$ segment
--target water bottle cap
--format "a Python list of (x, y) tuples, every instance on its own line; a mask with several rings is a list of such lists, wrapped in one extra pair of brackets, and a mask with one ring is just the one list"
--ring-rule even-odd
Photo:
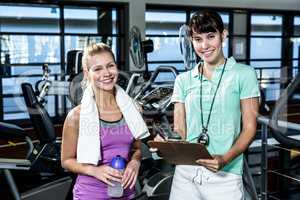
[(119, 155), (116, 156), (111, 160), (110, 165), (112, 168), (117, 169), (125, 169), (126, 165), (126, 160), (122, 157)]

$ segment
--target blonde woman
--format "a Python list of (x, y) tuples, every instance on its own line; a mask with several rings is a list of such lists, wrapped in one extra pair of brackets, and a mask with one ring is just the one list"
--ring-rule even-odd
[[(70, 171), (78, 174), (73, 191), (73, 200), (101, 200), (110, 198), (107, 194), (107, 189), (108, 185), (113, 185), (113, 181), (121, 182), (124, 189), (123, 197), (119, 199), (129, 199), (134, 197), (134, 186), (137, 179), (141, 159), (140, 140), (133, 133), (134, 129), (134, 125), (129, 126), (129, 122), (132, 123), (132, 119), (126, 119), (126, 111), (121, 108), (116, 99), (117, 94), (120, 89), (116, 84), (118, 76), (118, 68), (115, 62), (114, 54), (108, 46), (101, 43), (89, 45), (84, 51), (82, 60), (84, 76), (86, 82), (90, 90), (91, 98), (86, 102), (76, 107), (70, 111), (64, 123), (61, 159), (62, 166), (66, 169)], [(120, 155), (127, 160), (127, 165), (123, 174), (109, 166), (110, 162), (115, 155)], [(94, 103), (95, 107), (91, 109), (83, 114), (83, 107), (89, 107)], [(138, 133), (147, 136), (148, 131), (144, 129), (144, 133)], [(84, 91), (83, 99), (88, 92)], [(98, 155), (90, 158), (95, 153)], [(124, 96), (124, 91), (120, 91)], [(94, 123), (89, 122), (94, 120)], [(95, 135), (88, 137), (93, 134)]]

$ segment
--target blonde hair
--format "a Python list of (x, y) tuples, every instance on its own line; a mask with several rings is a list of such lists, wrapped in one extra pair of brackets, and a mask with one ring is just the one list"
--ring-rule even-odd
[[(109, 53), (112, 57), (115, 62), (115, 57), (110, 47), (104, 43), (91, 43), (84, 49), (82, 59), (82, 67), (83, 71), (88, 71), (90, 67), (90, 66), (89, 62), (91, 57), (100, 53), (104, 53), (105, 52)], [(83, 90), (86, 88), (87, 84), (88, 81), (86, 76), (84, 75), (83, 79), (81, 83), (81, 85)]]
[(114, 61), (115, 61), (115, 57), (110, 47), (107, 45), (103, 43), (92, 43), (88, 45), (84, 50), (82, 58), (82, 66), (83, 70), (89, 70), (90, 66), (89, 65), (89, 61), (91, 57), (97, 54), (105, 52), (110, 53)]

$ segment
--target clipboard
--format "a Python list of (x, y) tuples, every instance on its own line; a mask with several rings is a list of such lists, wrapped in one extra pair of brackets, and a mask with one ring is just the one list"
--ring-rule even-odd
[(148, 141), (148, 145), (152, 148), (157, 148), (159, 153), (158, 153), (160, 157), (163, 157), (163, 159), (172, 164), (189, 165), (198, 165), (195, 160), (202, 159), (212, 159), (212, 157), (209, 153), (204, 145), (199, 143), (191, 143), (183, 141)]

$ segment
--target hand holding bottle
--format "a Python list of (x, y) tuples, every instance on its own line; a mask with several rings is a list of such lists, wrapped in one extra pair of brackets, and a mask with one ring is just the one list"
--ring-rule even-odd
[(118, 170), (106, 165), (103, 165), (95, 167), (94, 168), (93, 176), (98, 179), (102, 181), (107, 184), (112, 186), (113, 185), (113, 181), (116, 182), (121, 182), (122, 177), (122, 173)]

